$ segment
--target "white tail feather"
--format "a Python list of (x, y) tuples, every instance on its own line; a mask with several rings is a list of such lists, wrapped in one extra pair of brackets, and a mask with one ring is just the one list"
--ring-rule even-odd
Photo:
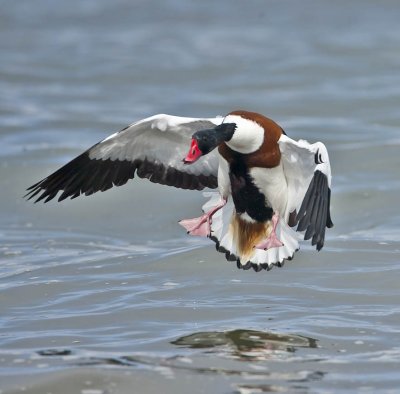
[[(231, 198), (226, 205), (212, 216), (211, 231), (211, 238), (217, 243), (219, 251), (227, 253), (227, 258), (233, 259), (236, 256), (239, 268), (249, 269), (251, 267), (257, 271), (264, 269), (270, 269), (275, 265), (280, 266), (286, 260), (292, 258), (294, 253), (299, 249), (298, 237), (296, 232), (280, 217), (276, 231), (277, 236), (284, 246), (268, 249), (270, 250), (255, 249), (249, 257), (245, 257), (247, 261), (241, 261), (240, 257), (239, 248), (235, 239), (232, 223), (232, 218), (235, 212), (235, 209)], [(218, 192), (208, 192), (203, 194), (210, 199), (203, 206), (203, 212), (209, 211), (219, 203), (221, 198)]]

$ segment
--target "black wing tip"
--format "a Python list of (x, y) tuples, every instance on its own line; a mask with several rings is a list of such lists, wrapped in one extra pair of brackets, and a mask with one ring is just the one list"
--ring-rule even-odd
[(42, 181), (25, 190), (28, 192), (22, 197), (27, 201), (33, 200), (32, 202), (35, 204), (47, 197), (45, 201), (43, 202), (45, 203), (49, 201), (53, 198), (55, 197), (48, 193), (46, 189), (41, 187), (41, 184)]
[(37, 197), (34, 203), (44, 200), (45, 203), (53, 199), (61, 192), (57, 202), (60, 202), (68, 198), (73, 199), (83, 194), (88, 195), (101, 191), (105, 191), (114, 186), (121, 186), (134, 177), (137, 163), (133, 162), (107, 159), (106, 160), (90, 158), (88, 151), (86, 151), (47, 177), (28, 188), (24, 198), (30, 200)]
[(331, 195), (331, 190), (328, 186), (328, 201), (327, 206), (328, 204), (327, 218), (326, 227), (331, 228), (334, 226), (334, 225), (331, 219), (330, 207)]
[(83, 194), (86, 196), (93, 194), (99, 191), (105, 191), (114, 186), (121, 186), (125, 184), (136, 175), (142, 178), (148, 179), (152, 182), (183, 189), (196, 190), (202, 190), (206, 188), (215, 188), (219, 185), (216, 175), (205, 175), (201, 174), (196, 176), (178, 170), (172, 167), (166, 167), (162, 164), (153, 162), (146, 159), (142, 160), (138, 159), (131, 161), (92, 159), (89, 157), (88, 152), (84, 152), (52, 174), (31, 186), (27, 189), (27, 193), (24, 196), (28, 201), (36, 197), (35, 203), (44, 200), (45, 203), (56, 197), (59, 192), (62, 192), (58, 199), (58, 203), (68, 198), (73, 199)]
[(298, 224), (296, 231), (305, 231), (304, 240), (308, 240), (312, 238), (311, 244), (316, 246), (316, 250), (319, 251), (323, 248), (325, 239), (325, 229), (333, 227), (330, 214), (330, 203), (331, 191), (328, 185), (328, 179), (326, 175), (318, 169), (314, 174), (306, 193), (301, 206), (299, 212), (296, 216), (296, 220)]

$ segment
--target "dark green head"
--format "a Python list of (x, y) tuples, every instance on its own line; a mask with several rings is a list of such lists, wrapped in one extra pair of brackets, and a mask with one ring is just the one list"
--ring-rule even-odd
[(222, 142), (229, 141), (232, 137), (236, 128), (236, 123), (224, 123), (215, 127), (216, 128), (202, 130), (198, 131), (193, 134), (190, 149), (187, 155), (183, 161), (186, 164), (190, 164), (195, 162), (202, 156), (207, 154), (219, 146)]

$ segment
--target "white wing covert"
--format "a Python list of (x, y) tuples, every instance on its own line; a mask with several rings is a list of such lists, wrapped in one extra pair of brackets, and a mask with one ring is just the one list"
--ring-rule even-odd
[(278, 141), (282, 155), (282, 161), (288, 187), (288, 200), (285, 215), (286, 219), (292, 227), (297, 225), (296, 231), (305, 231), (304, 240), (312, 239), (312, 245), (316, 245), (318, 251), (323, 247), (324, 243), (326, 227), (330, 228), (334, 225), (331, 220), (330, 210), (331, 182), (331, 171), (328, 152), (324, 144), (320, 142), (311, 144), (303, 140), (295, 141), (283, 134)]
[(68, 197), (75, 198), (82, 194), (89, 195), (99, 191), (104, 191), (114, 186), (121, 186), (134, 177), (135, 173), (141, 178), (147, 178), (153, 182), (185, 189), (192, 189), (201, 190), (207, 187), (212, 188), (217, 188), (218, 156), (216, 151), (202, 157), (195, 163), (189, 166), (181, 162), (189, 148), (192, 135), (199, 130), (212, 128), (221, 123), (223, 118), (201, 119), (180, 117), (160, 114), (142, 120), (132, 124), (98, 143), (71, 161), (54, 173), (28, 188), (27, 198), (36, 198), (35, 203), (45, 198), (44, 202), (51, 200), (61, 191), (58, 202)]

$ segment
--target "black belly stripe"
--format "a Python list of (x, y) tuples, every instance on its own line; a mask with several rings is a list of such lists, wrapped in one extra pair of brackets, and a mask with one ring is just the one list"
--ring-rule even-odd
[(230, 165), (230, 177), (232, 196), (236, 211), (238, 214), (246, 213), (253, 219), (259, 222), (264, 222), (272, 219), (273, 213), (273, 209), (269, 206), (266, 205), (266, 199), (264, 195), (257, 187), (254, 183), (242, 158), (238, 155)]

